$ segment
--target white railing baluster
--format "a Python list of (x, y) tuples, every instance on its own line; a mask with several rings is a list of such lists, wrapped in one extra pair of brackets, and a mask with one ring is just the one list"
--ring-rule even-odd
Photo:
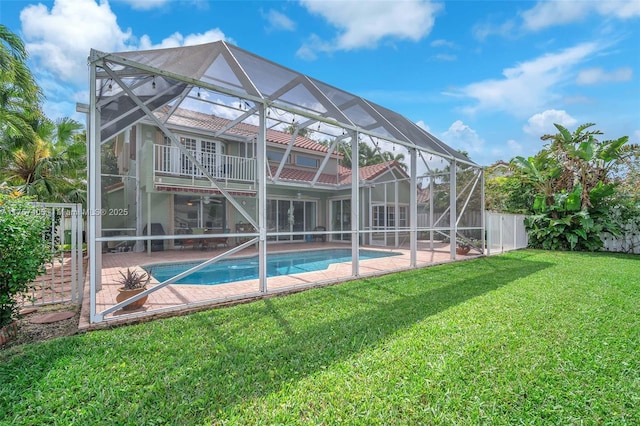
[[(255, 159), (211, 153), (199, 153), (193, 150), (188, 150), (215, 179), (236, 181), (243, 182), (253, 182), (255, 179)], [(162, 174), (188, 178), (192, 179), (197, 178), (204, 178), (204, 174), (187, 158), (182, 155), (181, 151), (177, 148), (172, 146), (156, 145), (154, 148), (154, 174)]]

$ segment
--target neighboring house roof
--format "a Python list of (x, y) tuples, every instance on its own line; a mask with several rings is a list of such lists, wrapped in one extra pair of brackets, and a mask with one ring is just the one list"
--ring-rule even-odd
[(491, 177), (510, 176), (512, 173), (509, 163), (500, 160), (486, 168), (487, 172), (487, 177)]
[(430, 193), (429, 188), (418, 188), (417, 195), (417, 203), (420, 204), (424, 204), (429, 201), (430, 195)]

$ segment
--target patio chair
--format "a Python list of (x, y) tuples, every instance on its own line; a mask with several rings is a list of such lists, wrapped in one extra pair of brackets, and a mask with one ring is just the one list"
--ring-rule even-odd
[[(228, 247), (228, 237), (215, 237), (211, 238), (202, 240), (201, 248), (204, 250), (208, 249), (210, 247), (216, 248), (221, 244), (224, 248)], [(203, 233), (208, 234), (219, 234), (221, 230), (208, 229)], [(224, 233), (228, 233), (230, 230), (225, 228)]]
[[(312, 240), (315, 241), (319, 241), (326, 242), (326, 234), (318, 235), (319, 234), (315, 234), (312, 236)], [(326, 231), (326, 227), (322, 226), (317, 226), (312, 230), (315, 232), (324, 232)]]

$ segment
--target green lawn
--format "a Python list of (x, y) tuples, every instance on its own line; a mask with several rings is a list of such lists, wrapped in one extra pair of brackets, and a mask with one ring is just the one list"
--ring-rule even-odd
[(13, 348), (0, 353), (0, 424), (133, 424), (360, 424), (364, 425), (467, 424), (640, 424), (640, 257), (630, 255), (524, 251), (352, 282), (237, 306)]

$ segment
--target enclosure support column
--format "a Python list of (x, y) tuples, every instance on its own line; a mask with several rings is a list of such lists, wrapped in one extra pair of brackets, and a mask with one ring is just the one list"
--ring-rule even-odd
[(352, 276), (359, 276), (359, 253), (360, 219), (359, 210), (360, 200), (358, 186), (359, 188), (359, 166), (358, 162), (359, 154), (359, 135), (357, 131), (352, 136), (351, 144), (352, 154), (352, 177), (351, 200), (351, 225), (352, 247)]
[(102, 318), (98, 318), (96, 303), (97, 291), (101, 290), (102, 251), (100, 242), (96, 240), (101, 233), (101, 216), (99, 215), (101, 204), (100, 142), (98, 137), (100, 133), (99, 122), (99, 112), (97, 108), (96, 91), (96, 66), (93, 62), (90, 67), (90, 102), (88, 138), (88, 193), (89, 197), (88, 210), (89, 239), (90, 255), (89, 263), (90, 277), (90, 322), (96, 322)]
[(400, 217), (399, 212), (399, 186), (397, 180), (393, 182), (394, 188), (394, 210), (395, 214), (394, 227), (394, 242), (395, 240), (394, 247), (400, 247), (399, 229), (398, 231)]
[(481, 234), (482, 254), (486, 254), (485, 251), (486, 243), (485, 245), (486, 225), (485, 200), (485, 193), (484, 189), (485, 185), (484, 174), (484, 169), (480, 169), (481, 177), (481, 221), (482, 219), (481, 225), (482, 229)]
[[(151, 192), (147, 192), (147, 231), (146, 236), (151, 236), (151, 227), (152, 229), (151, 222), (152, 218), (151, 217), (151, 212), (152, 208), (151, 203)], [(147, 253), (150, 257), (151, 253), (152, 245), (152, 240), (147, 240)]]
[(258, 205), (257, 212), (258, 218), (259, 240), (258, 244), (259, 256), (258, 268), (259, 276), (259, 290), (263, 293), (267, 291), (267, 272), (266, 265), (267, 241), (266, 234), (267, 230), (266, 223), (266, 169), (265, 165), (266, 153), (266, 116), (264, 104), (258, 104), (259, 124), (257, 139), (257, 168), (258, 190)]
[(450, 163), (450, 186), (449, 190), (450, 194), (450, 233), (450, 255), (451, 259), (456, 259), (457, 222), (457, 187), (456, 178), (457, 164), (455, 159), (452, 159)]
[(415, 148), (411, 148), (409, 151), (410, 157), (410, 168), (411, 172), (410, 179), (410, 198), (409, 215), (410, 237), (410, 267), (417, 267), (417, 187), (417, 153)]
[(430, 235), (429, 240), (430, 238), (430, 250), (433, 251), (434, 249), (434, 233), (433, 229), (434, 225), (434, 177), (429, 175), (429, 221)]
[[(135, 138), (136, 151), (135, 156), (135, 172), (136, 204), (135, 208), (136, 210), (136, 229), (135, 236), (142, 236), (143, 226), (143, 209), (142, 207), (143, 203), (140, 184), (141, 172), (140, 162), (142, 157), (142, 145), (143, 143), (141, 126), (136, 126), (135, 129), (136, 133)], [(135, 252), (142, 252), (144, 249), (144, 243), (141, 241), (136, 241)]]

